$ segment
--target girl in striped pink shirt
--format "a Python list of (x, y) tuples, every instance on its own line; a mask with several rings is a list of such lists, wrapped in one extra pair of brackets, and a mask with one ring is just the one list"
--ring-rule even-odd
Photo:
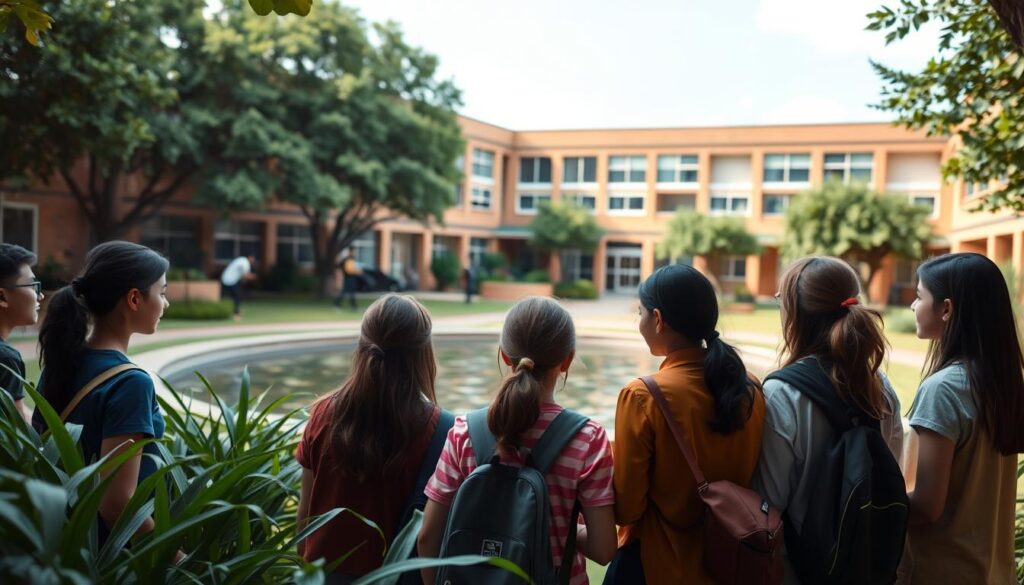
[[(554, 393), (558, 378), (569, 369), (575, 355), (575, 332), (571, 317), (561, 305), (549, 298), (531, 297), (518, 302), (507, 315), (501, 337), (499, 352), (502, 361), (511, 368), (488, 412), (488, 425), (497, 442), (502, 463), (520, 465), (543, 432), (563, 408), (555, 402)], [(613, 506), (614, 501), (610, 445), (604, 428), (589, 420), (562, 452), (546, 476), (551, 508), (550, 543), (554, 566), (559, 566), (569, 529), (577, 530), (577, 550), (570, 581), (572, 585), (588, 584), (584, 556), (604, 565), (612, 558), (616, 548)], [(428, 498), (418, 545), (420, 557), (437, 557), (449, 511), (456, 491), (477, 465), (465, 417), (457, 417), (433, 476), (424, 490)], [(583, 525), (570, 516), (577, 498), (582, 506)], [(423, 570), (424, 584), (434, 585), (434, 570)]]

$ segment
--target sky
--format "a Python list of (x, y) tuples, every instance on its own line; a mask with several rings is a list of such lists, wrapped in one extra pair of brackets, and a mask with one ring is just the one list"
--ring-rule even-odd
[(892, 116), (869, 107), (879, 99), (881, 84), (868, 59), (907, 69), (920, 69), (937, 47), (937, 27), (927, 25), (906, 39), (886, 48), (882, 33), (866, 31), (866, 14), (893, 0), (588, 0), (343, 0), (372, 21), (394, 20), (401, 24), (408, 40), (441, 58), (441, 76), (451, 78), (464, 93), (461, 114), (513, 130), (595, 128), (667, 127), (889, 121)]

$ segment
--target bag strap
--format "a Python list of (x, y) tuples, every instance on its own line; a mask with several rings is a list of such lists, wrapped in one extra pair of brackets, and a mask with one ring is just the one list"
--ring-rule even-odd
[(122, 373), (131, 370), (136, 370), (145, 371), (140, 367), (132, 363), (123, 363), (108, 369), (98, 375), (79, 390), (68, 404), (63, 410), (60, 415), (61, 422), (65, 422), (80, 402), (96, 388), (109, 380)]
[(824, 415), (833, 429), (838, 433), (842, 433), (856, 426), (865, 426), (879, 430), (881, 422), (842, 400), (836, 390), (826, 369), (827, 363), (816, 357), (807, 357), (774, 372), (765, 377), (765, 381), (775, 379), (789, 384), (814, 403)]
[(470, 441), (474, 451), (477, 467), (489, 462), (492, 458), (497, 455), (496, 449), (497, 445), (496, 440), (490, 431), (487, 421), (488, 408), (487, 407), (467, 413), (467, 423)]
[(645, 376), (641, 379), (658, 406), (688, 464), (697, 484), (698, 492), (702, 491), (708, 483), (698, 464), (695, 456), (685, 439), (685, 435), (677, 422), (672, 416), (662, 391), (660, 387), (652, 376)]
[(530, 465), (545, 475), (552, 466), (562, 451), (586, 424), (590, 418), (568, 409), (563, 409), (552, 421), (532, 448), (528, 460)]
[(415, 509), (423, 509), (426, 502), (425, 488), (430, 478), (434, 473), (440, 456), (445, 444), (449, 430), (453, 427), (455, 419), (454, 413), (440, 408), (437, 423), (422, 461), (414, 487), (403, 506), (403, 511), (396, 526), (396, 535), (401, 531), (411, 518)]

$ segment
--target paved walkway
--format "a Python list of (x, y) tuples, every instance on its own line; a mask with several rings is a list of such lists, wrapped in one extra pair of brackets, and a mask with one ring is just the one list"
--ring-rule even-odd
[[(160, 330), (152, 336), (138, 336), (133, 340), (136, 345), (170, 342), (190, 339), (203, 340), (234, 336), (245, 336), (283, 333), (357, 330), (358, 321), (323, 321), (267, 324), (198, 325), (194, 327)], [(597, 301), (565, 301), (565, 306), (572, 314), (579, 333), (636, 332), (637, 318), (635, 297), (609, 295)], [(500, 330), (505, 312), (486, 312), (466, 315), (440, 317), (434, 318), (435, 328), (438, 332), (473, 328)], [(780, 339), (777, 334), (739, 331), (728, 331), (725, 337), (730, 342), (744, 347), (745, 351), (764, 357), (770, 349), (778, 346)], [(925, 353), (904, 349), (893, 349), (889, 356), (890, 362), (918, 368), (924, 363)], [(26, 360), (36, 359), (37, 345), (36, 340), (23, 340), (13, 344)], [(417, 297), (441, 300), (462, 300), (459, 293), (427, 293), (417, 293)]]

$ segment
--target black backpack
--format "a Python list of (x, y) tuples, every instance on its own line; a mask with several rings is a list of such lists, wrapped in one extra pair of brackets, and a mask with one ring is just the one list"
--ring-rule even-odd
[[(587, 422), (587, 418), (566, 408), (557, 416), (539, 439), (522, 467), (502, 464), (496, 450), (496, 442), (487, 425), (487, 409), (470, 412), (467, 418), (470, 439), (479, 464), (458, 489), (450, 510), (439, 556), (443, 558), (464, 555), (494, 556), (509, 560), (525, 571), (537, 585), (568, 584), (575, 555), (576, 532), (575, 526), (580, 510), (579, 500), (574, 505), (561, 567), (553, 567), (549, 537), (550, 501), (545, 475), (564, 448)], [(522, 578), (490, 564), (464, 567), (441, 567), (435, 580), (438, 585), (470, 585), (523, 584)]]
[(879, 421), (840, 400), (827, 373), (828, 364), (809, 357), (771, 374), (764, 380), (776, 379), (788, 383), (813, 402), (825, 416), (836, 435), (836, 440), (811, 463), (810, 469), (816, 479), (816, 489), (811, 492), (803, 524), (799, 534), (788, 520), (785, 538), (788, 556), (801, 582), (809, 584), (886, 584), (894, 582), (903, 551), (908, 519), (908, 500), (903, 474), (881, 435)]

